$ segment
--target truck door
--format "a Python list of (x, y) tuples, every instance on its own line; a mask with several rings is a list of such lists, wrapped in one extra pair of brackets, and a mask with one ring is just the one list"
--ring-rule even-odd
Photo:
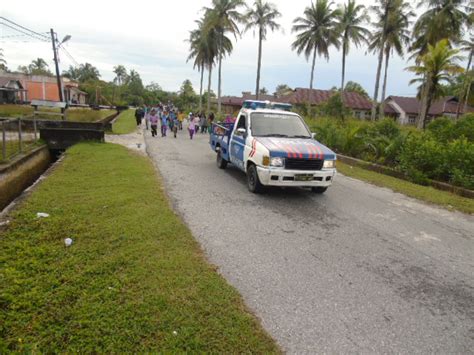
[[(245, 148), (248, 129), (247, 128), (246, 117), (243, 113), (242, 115), (240, 115), (234, 128), (234, 131), (232, 135), (230, 146), (230, 159), (233, 164), (238, 167), (242, 170), (244, 170), (244, 154)], [(244, 128), (245, 133), (241, 132)]]

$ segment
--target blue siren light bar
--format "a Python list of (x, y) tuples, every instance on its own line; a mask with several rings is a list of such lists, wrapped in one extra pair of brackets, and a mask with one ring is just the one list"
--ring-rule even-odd
[(257, 109), (261, 108), (274, 109), (289, 111), (291, 110), (292, 106), (291, 104), (283, 103), (279, 103), (267, 101), (249, 100), (245, 100), (242, 107), (246, 109)]

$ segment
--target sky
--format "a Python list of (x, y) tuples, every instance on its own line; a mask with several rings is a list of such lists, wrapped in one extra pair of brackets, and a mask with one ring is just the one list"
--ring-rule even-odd
[[(190, 79), (196, 91), (199, 90), (200, 75), (192, 66), (192, 61), (186, 62), (189, 46), (186, 41), (190, 31), (196, 27), (195, 21), (202, 17), (202, 7), (210, 5), (211, 0), (196, 0), (114, 1), (84, 0), (74, 3), (55, 0), (27, 1), (1, 1), (0, 15), (32, 30), (45, 34), (53, 27), (60, 39), (67, 35), (73, 36), (63, 46), (78, 63), (89, 62), (98, 68), (104, 80), (114, 79), (113, 67), (119, 64), (139, 72), (144, 83), (157, 82), (164, 90), (177, 91), (184, 79)], [(311, 0), (271, 0), (282, 14), (279, 22), (284, 30), (268, 34), (263, 46), (261, 81), (260, 87), (265, 87), (272, 93), (278, 84), (286, 84), (292, 87), (309, 87), (311, 65), (303, 56), (299, 57), (290, 47), (295, 35), (291, 30), (293, 19), (301, 15)], [(230, 57), (225, 59), (222, 66), (222, 95), (240, 95), (242, 91), (255, 91), (258, 39), (250, 30), (234, 43), (234, 49)], [(53, 71), (54, 68), (51, 43), (37, 41), (24, 36), (11, 37), (20, 34), (0, 24), (0, 45), (9, 69), (16, 69), (20, 65), (26, 65), (39, 56), (44, 58)], [(351, 47), (346, 62), (346, 81), (358, 81), (372, 96), (378, 59), (374, 54), (366, 54), (366, 48)], [(332, 48), (329, 61), (322, 58), (316, 59), (314, 88), (327, 89), (341, 84), (341, 52)], [(416, 92), (415, 87), (408, 84), (412, 76), (404, 69), (410, 64), (401, 58), (392, 56), (389, 68), (387, 90), (388, 95), (414, 96)], [(66, 69), (75, 63), (60, 50), (60, 70)], [(214, 70), (212, 88), (217, 93), (217, 70)], [(375, 0), (358, 0), (368, 7), (374, 4)], [(336, 0), (335, 4), (341, 4), (343, 0)]]

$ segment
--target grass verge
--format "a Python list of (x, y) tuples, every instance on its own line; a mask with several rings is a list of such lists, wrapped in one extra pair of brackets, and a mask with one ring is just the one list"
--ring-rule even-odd
[[(82, 352), (171, 352), (270, 353), (279, 351), (272, 339), (263, 331), (254, 316), (247, 312), (238, 293), (206, 262), (198, 245), (184, 224), (171, 210), (150, 161), (115, 144), (81, 143), (67, 151), (65, 160), (56, 169), (13, 214), (9, 228), (0, 234), (0, 352)], [(36, 218), (36, 212), (47, 212), (51, 217), (40, 219)], [(73, 245), (66, 248), (63, 241), (67, 236), (73, 239)]]
[(113, 123), (112, 128), (112, 133), (117, 134), (126, 134), (134, 132), (136, 130), (137, 126), (134, 114), (135, 110), (130, 109), (120, 113), (115, 122)]
[[(80, 108), (72, 107), (67, 110), (66, 117), (68, 121), (85, 122), (94, 122), (105, 118), (115, 113), (117, 111), (107, 109), (97, 110), (93, 110), (89, 108)], [(28, 105), (21, 105), (5, 104), (0, 106), (0, 117), (15, 117), (13, 118), (31, 117), (34, 111), (33, 107)], [(38, 119), (59, 120), (62, 118), (56, 115), (39, 115)], [(48, 108), (42, 108), (41, 111), (50, 112), (60, 112), (60, 109)]]
[(362, 168), (348, 165), (338, 161), (337, 166), (338, 171), (347, 176), (359, 179), (373, 184), (379, 186), (389, 188), (393, 190), (429, 203), (439, 205), (450, 210), (458, 210), (465, 213), (474, 214), (474, 200), (445, 191), (441, 191), (431, 187), (423, 186), (372, 171), (366, 170)]

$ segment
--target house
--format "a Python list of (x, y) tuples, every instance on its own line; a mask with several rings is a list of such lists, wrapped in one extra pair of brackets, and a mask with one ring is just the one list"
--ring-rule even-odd
[[(421, 105), (419, 100), (415, 97), (389, 96), (384, 100), (384, 111), (386, 116), (394, 117), (398, 123), (406, 125), (407, 124), (413, 125), (416, 124)], [(428, 113), (428, 120), (442, 116), (455, 118), (458, 106), (458, 101), (456, 97), (452, 96), (448, 96), (439, 99), (433, 102)], [(474, 107), (468, 106), (465, 113), (474, 112)], [(464, 109), (461, 105), (460, 111), (461, 116), (464, 112)]]
[[(331, 90), (326, 90), (299, 88), (295, 88), (292, 93), (279, 98), (278, 101), (288, 103), (295, 105), (306, 105), (309, 99), (310, 104), (313, 106), (318, 106), (323, 104), (329, 100), (329, 98), (336, 92)], [(371, 101), (363, 95), (355, 92), (343, 92), (343, 100), (346, 107), (351, 110), (354, 117), (364, 119), (370, 117), (372, 105)]]
[(16, 103), (23, 92), (26, 91), (23, 87), (20, 81), (14, 79), (8, 78), (0, 78), (0, 104), (9, 103)]
[[(0, 88), (3, 87), (2, 84), (7, 83), (17, 83), (16, 85), (21, 86), (21, 89), (16, 90), (12, 100), (11, 95), (9, 93), (11, 102), (29, 102), (33, 100), (38, 100), (59, 101), (59, 94), (56, 77), (41, 75), (31, 75), (16, 73), (6, 73), (2, 72), (0, 75)], [(61, 82), (65, 100), (70, 103), (78, 103), (85, 104), (87, 94), (79, 89), (79, 84), (67, 78), (62, 77)]]
[[(306, 105), (309, 97), (311, 105), (318, 106), (326, 102), (334, 93), (334, 91), (328, 90), (321, 90), (313, 89), (313, 90), (302, 88), (296, 88), (286, 95), (279, 97), (275, 95), (259, 95), (259, 100), (276, 102), (289, 103), (296, 106), (301, 105)], [(343, 97), (345, 105), (350, 109), (355, 117), (362, 118), (369, 118), (372, 105), (369, 99), (359, 93), (351, 92), (344, 92)], [(225, 96), (221, 97), (222, 111), (227, 114), (233, 114), (239, 111), (242, 105), (245, 100), (255, 100), (256, 97), (249, 92), (243, 92), (242, 97), (232, 96)], [(213, 101), (218, 102), (215, 98)]]

